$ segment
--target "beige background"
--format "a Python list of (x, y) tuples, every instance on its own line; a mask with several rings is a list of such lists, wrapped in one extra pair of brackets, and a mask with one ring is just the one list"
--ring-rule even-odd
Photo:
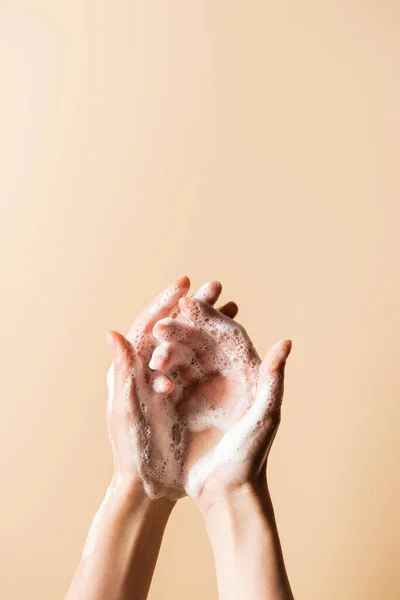
[[(282, 425), (270, 458), (270, 480), (288, 569), (297, 600), (399, 599), (399, 500), (399, 285), (400, 11), (397, 1), (307, 0), (303, 1), (173, 0), (0, 0), (1, 330), (1, 497), (0, 594), (1, 598), (54, 600), (65, 595), (92, 518), (111, 476), (111, 456), (105, 429), (105, 374), (110, 358), (103, 336), (107, 328), (127, 329), (133, 317), (162, 286), (185, 273), (197, 284), (218, 277), (225, 285), (224, 299), (235, 299), (240, 304), (240, 316), (262, 353), (279, 337), (293, 338)], [(200, 516), (186, 499), (172, 515), (151, 592), (151, 600), (217, 599), (213, 564)]]

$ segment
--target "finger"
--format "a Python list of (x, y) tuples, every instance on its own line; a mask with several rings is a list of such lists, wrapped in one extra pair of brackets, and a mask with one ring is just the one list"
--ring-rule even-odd
[(158, 373), (154, 375), (152, 383), (153, 390), (157, 393), (162, 394), (167, 394), (172, 392), (174, 388), (174, 383), (167, 375)]
[(159, 371), (166, 372), (174, 368), (189, 364), (193, 361), (196, 361), (196, 354), (191, 348), (178, 342), (173, 343), (169, 342), (165, 342), (157, 346), (152, 355), (149, 365), (151, 369)]
[(205, 333), (197, 329), (193, 325), (171, 318), (166, 318), (157, 322), (153, 329), (153, 334), (156, 339), (161, 342), (181, 342), (188, 345), (193, 348), (206, 349), (211, 341)]
[(192, 297), (207, 303), (213, 306), (218, 299), (222, 291), (222, 284), (218, 281), (212, 281), (204, 284), (194, 293)]
[(208, 304), (196, 299), (186, 297), (179, 299), (179, 306), (183, 315), (187, 318), (197, 327), (198, 327), (210, 334), (214, 335), (217, 333), (227, 333), (228, 329), (232, 325), (231, 320), (219, 311), (218, 311)]
[(239, 309), (236, 303), (232, 301), (229, 301), (229, 302), (218, 308), (216, 309), (220, 312), (225, 315), (232, 319), (234, 319), (235, 318), (237, 314)]
[(170, 314), (177, 305), (180, 298), (184, 296), (189, 291), (190, 281), (188, 277), (183, 277), (167, 287), (164, 291), (155, 298), (148, 308), (143, 311), (136, 320), (130, 329), (127, 338), (132, 341), (138, 341), (144, 333), (150, 330), (156, 322)]
[(162, 342), (155, 348), (152, 354), (151, 358), (149, 362), (149, 368), (153, 370), (164, 371), (168, 370), (165, 368), (169, 363), (172, 353), (173, 344), (168, 342)]

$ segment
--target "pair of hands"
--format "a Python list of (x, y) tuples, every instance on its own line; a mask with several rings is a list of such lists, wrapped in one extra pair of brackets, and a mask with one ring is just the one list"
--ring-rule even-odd
[(109, 397), (107, 415), (108, 432), (113, 449), (116, 478), (133, 480), (141, 485), (150, 499), (165, 498), (175, 501), (187, 494), (203, 509), (220, 493), (229, 493), (262, 475), (268, 452), (279, 424), (285, 363), (291, 349), (290, 340), (280, 341), (271, 348), (262, 362), (244, 328), (234, 321), (238, 308), (232, 301), (218, 309), (213, 308), (222, 290), (220, 282), (205, 283), (191, 298), (187, 296), (191, 284), (185, 276), (166, 288), (135, 321), (126, 337), (114, 331), (107, 333), (107, 340), (112, 350), (114, 361), (108, 374)]

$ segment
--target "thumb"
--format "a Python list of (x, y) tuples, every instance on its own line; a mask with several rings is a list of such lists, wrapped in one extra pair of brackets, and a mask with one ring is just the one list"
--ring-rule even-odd
[(113, 355), (113, 360), (116, 371), (121, 370), (128, 361), (133, 349), (130, 343), (123, 335), (118, 332), (114, 331), (108, 331), (106, 334), (106, 339), (107, 343), (111, 350)]
[(255, 457), (259, 455), (261, 465), (263, 464), (273, 440), (279, 423), (280, 411), (283, 395), (283, 387), (284, 369), (287, 358), (291, 350), (291, 340), (281, 340), (270, 349), (259, 367), (259, 373), (255, 398), (254, 402), (245, 414), (235, 425), (230, 432), (235, 439), (235, 443), (238, 448), (244, 448), (247, 444), (248, 451)]
[(110, 415), (112, 411), (123, 412), (126, 400), (131, 400), (131, 395), (133, 392), (132, 383), (134, 375), (131, 371), (131, 367), (133, 366), (134, 352), (132, 345), (123, 335), (115, 331), (109, 331), (106, 335), (106, 340), (113, 354), (113, 363), (110, 368), (107, 375), (107, 381), (109, 393), (108, 396), (108, 412)]
[(291, 351), (292, 345), (292, 340), (281, 340), (269, 349), (260, 367), (260, 376), (267, 376), (283, 374), (286, 361)]
[(291, 351), (292, 345), (291, 340), (281, 340), (270, 348), (260, 366), (259, 371), (259, 377), (257, 386), (256, 405), (262, 405), (264, 414), (279, 413), (283, 397), (283, 384), (286, 361)]

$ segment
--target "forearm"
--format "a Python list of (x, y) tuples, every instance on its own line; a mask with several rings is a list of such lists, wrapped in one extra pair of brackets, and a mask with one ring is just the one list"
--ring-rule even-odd
[(166, 524), (173, 505), (170, 501), (162, 499), (154, 501), (148, 498), (138, 484), (126, 483), (117, 484), (115, 478), (108, 489), (107, 493), (93, 521), (79, 565), (65, 600), (144, 600), (147, 596)]
[(205, 515), (207, 530), (214, 554), (220, 600), (293, 600), (292, 594), (285, 567), (273, 510), (266, 484), (258, 486), (248, 484), (233, 494), (220, 498), (210, 505)]

